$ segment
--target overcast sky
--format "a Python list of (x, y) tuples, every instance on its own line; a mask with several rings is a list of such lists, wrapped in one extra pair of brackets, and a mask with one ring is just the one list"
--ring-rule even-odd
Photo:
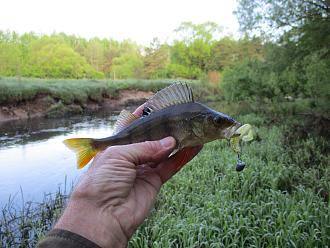
[(235, 10), (236, 4), (235, 0), (122, 0), (58, 0), (54, 1), (46, 0), (0, 0), (0, 30), (9, 30), (21, 33), (33, 31), (34, 32), (44, 34), (50, 34), (53, 32), (63, 32), (67, 34), (73, 34), (87, 38), (95, 37), (106, 38), (112, 38), (118, 40), (131, 39), (142, 45), (148, 45), (154, 37), (158, 37), (162, 42), (166, 41), (170, 42), (174, 38), (173, 30), (177, 28), (181, 22), (187, 21), (191, 21), (196, 24), (208, 21), (212, 21), (224, 27), (227, 34), (230, 33), (237, 37), (238, 33), (238, 23), (236, 17), (231, 13)]

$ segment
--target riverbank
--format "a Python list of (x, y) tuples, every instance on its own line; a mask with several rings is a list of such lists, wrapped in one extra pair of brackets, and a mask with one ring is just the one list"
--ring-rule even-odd
[(39, 117), (45, 117), (52, 118), (97, 111), (101, 109), (112, 109), (119, 110), (125, 106), (136, 105), (142, 103), (157, 91), (171, 83), (169, 80), (122, 80), (115, 81), (101, 80), (60, 80), (32, 79), (0, 78), (0, 122), (12, 120), (25, 119)]
[(71, 115), (88, 113), (103, 110), (110, 110), (119, 111), (125, 107), (128, 108), (137, 106), (141, 104), (155, 93), (151, 91), (145, 91), (130, 89), (125, 90), (120, 90), (111, 96), (105, 96), (97, 100), (97, 101), (89, 99), (84, 102), (79, 102), (65, 103), (60, 100), (56, 100), (49, 95), (38, 95), (32, 99), (23, 101), (16, 103), (5, 104), (0, 107), (0, 122), (2, 122), (40, 117), (53, 118), (62, 117)]
[[(124, 108), (134, 107), (144, 102), (157, 91), (167, 86), (176, 81), (168, 79), (159, 80), (84, 80), (38, 79), (0, 78), (0, 122), (40, 117), (53, 118), (98, 111), (102, 109), (119, 111)], [(190, 81), (197, 99), (213, 100), (218, 93), (219, 90), (212, 85), (202, 84)]]

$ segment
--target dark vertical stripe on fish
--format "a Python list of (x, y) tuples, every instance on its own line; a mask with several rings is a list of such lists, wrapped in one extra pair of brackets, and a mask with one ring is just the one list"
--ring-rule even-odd
[(147, 139), (149, 140), (153, 140), (157, 139), (158, 136), (156, 135), (159, 134), (159, 130), (158, 130), (155, 128), (150, 128), (152, 129), (148, 129), (147, 132)]
[(166, 133), (171, 134), (170, 129), (169, 123), (170, 122), (166, 121), (163, 117), (162, 120), (160, 128), (161, 128), (163, 133), (166, 134)]

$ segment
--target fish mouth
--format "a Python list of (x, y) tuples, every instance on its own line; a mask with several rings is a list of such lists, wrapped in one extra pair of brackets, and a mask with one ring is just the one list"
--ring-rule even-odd
[(226, 128), (223, 132), (223, 134), (224, 138), (228, 139), (239, 136), (240, 134), (235, 132), (243, 125), (241, 123), (237, 122), (234, 123), (234, 124)]

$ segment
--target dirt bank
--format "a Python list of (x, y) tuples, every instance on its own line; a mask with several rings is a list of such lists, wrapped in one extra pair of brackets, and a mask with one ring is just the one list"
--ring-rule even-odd
[(116, 96), (112, 97), (105, 97), (97, 101), (89, 100), (84, 103), (75, 103), (67, 105), (47, 95), (39, 95), (32, 100), (6, 105), (0, 105), (0, 122), (4, 122), (12, 120), (16, 120), (40, 117), (57, 118), (55, 117), (66, 116), (76, 114), (82, 114), (88, 112), (98, 111), (104, 109), (118, 111), (124, 108), (132, 108), (146, 101), (149, 97), (153, 95), (154, 93), (150, 91), (130, 90), (120, 90)]

